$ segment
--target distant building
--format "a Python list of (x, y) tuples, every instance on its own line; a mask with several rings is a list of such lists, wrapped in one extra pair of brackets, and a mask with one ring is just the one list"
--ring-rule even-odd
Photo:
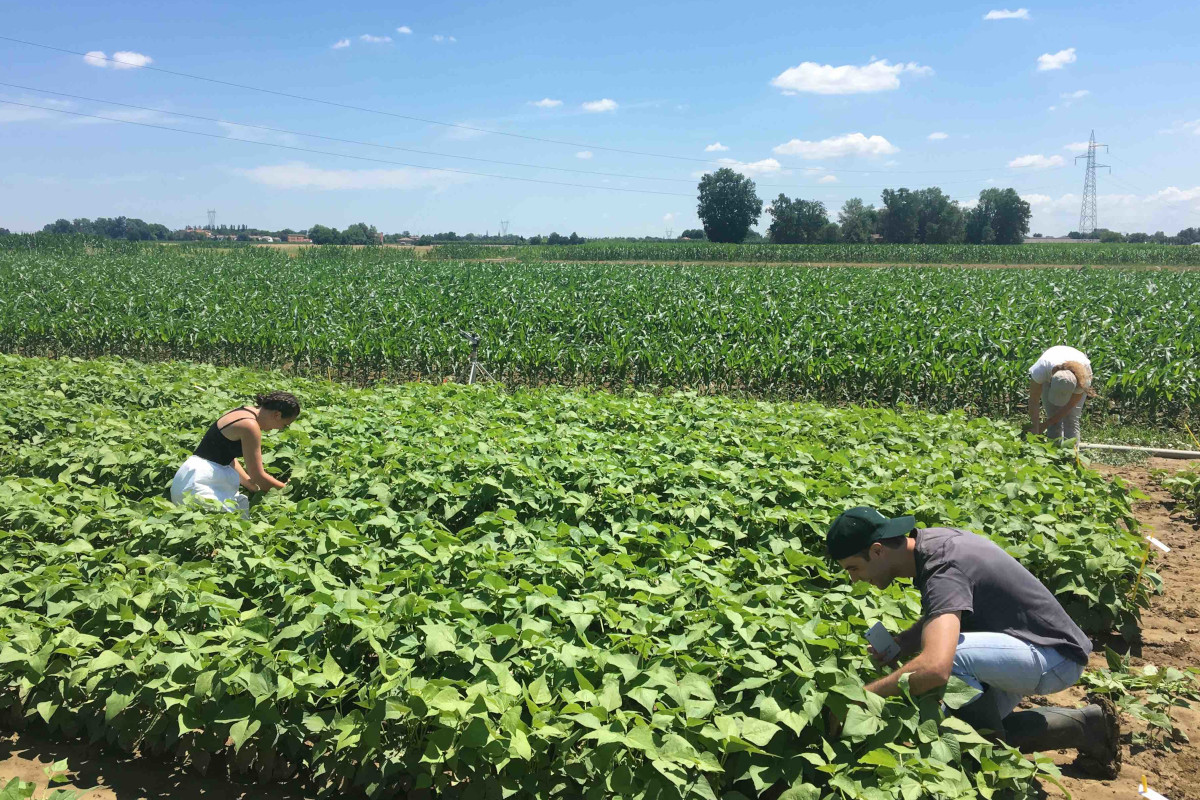
[(395, 243), (401, 245), (415, 245), (417, 239), (414, 237), (401, 237), (397, 239), (396, 238)]
[(312, 243), (312, 240), (307, 236), (299, 234), (286, 234), (283, 239), (288, 243)]
[(185, 233), (189, 233), (201, 236), (205, 238), (212, 238), (213, 236), (212, 232), (208, 230), (200, 228), (193, 228), (189, 227), (185, 229)]

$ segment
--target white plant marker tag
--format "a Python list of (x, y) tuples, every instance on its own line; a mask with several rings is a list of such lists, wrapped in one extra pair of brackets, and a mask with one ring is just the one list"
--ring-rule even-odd
[(1146, 536), (1145, 538), (1153, 545), (1159, 549), (1164, 553), (1167, 553), (1171, 552), (1171, 548), (1153, 536)]
[(1165, 796), (1157, 792), (1150, 788), (1143, 774), (1138, 787), (1138, 793), (1140, 797), (1146, 798), (1146, 800), (1168, 800)]

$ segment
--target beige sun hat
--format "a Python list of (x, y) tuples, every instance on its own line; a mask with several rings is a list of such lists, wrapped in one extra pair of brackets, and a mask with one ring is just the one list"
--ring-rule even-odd
[(1051, 378), (1047, 395), (1047, 399), (1050, 404), (1056, 406), (1063, 406), (1067, 404), (1078, 390), (1078, 381), (1074, 373), (1068, 369), (1063, 369), (1054, 373)]

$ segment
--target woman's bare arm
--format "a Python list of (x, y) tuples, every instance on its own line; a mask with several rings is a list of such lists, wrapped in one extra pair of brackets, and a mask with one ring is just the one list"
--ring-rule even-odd
[(261, 449), (261, 431), (257, 424), (249, 419), (231, 426), (237, 428), (239, 436), (242, 442), (243, 458), (247, 478), (263, 490), (270, 488), (283, 488), (286, 484), (267, 474), (263, 463)]

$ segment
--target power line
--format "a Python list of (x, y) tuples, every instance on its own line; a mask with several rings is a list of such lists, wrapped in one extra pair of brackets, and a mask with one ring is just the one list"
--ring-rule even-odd
[[(694, 184), (696, 179), (663, 177), (570, 168), (507, 161), (424, 150), (376, 142), (365, 141), (240, 122), (218, 118), (79, 95), (0, 81), (0, 86), (102, 104), (178, 117), (280, 134), (305, 137), (346, 144), (392, 150), (439, 157), (451, 158), (507, 166), (609, 177)], [(819, 184), (773, 184), (756, 182), (757, 186), (765, 188), (798, 189), (819, 189), (824, 187)], [(885, 184), (839, 184), (828, 188), (862, 189), (879, 187)], [(941, 185), (951, 185), (978, 184), (978, 180), (941, 182)], [(821, 168), (798, 168), (808, 170), (816, 170)]]
[(406, 167), (474, 176), (569, 187), (692, 198), (691, 194), (674, 193), (651, 190), (569, 183), (522, 177), (490, 174), (450, 168), (419, 165), (389, 160), (275, 143), (230, 138), (226, 136), (159, 125), (77, 112), (0, 99), (0, 103), (80, 117), (179, 133), (230, 142), (237, 142), (274, 148)]
[[(424, 118), (378, 109), (333, 101), (197, 75), (78, 51), (1, 35), (0, 40), (88, 58), (93, 61), (99, 60), (240, 89), (351, 110), (429, 124), (544, 143), (633, 155), (723, 166), (733, 166), (724, 161), (681, 156), (540, 137)], [(814, 167), (795, 166), (791, 168), (813, 171), (867, 174), (908, 174), (965, 173), (992, 171), (996, 169), (1016, 169), (1008, 166), (996, 168), (989, 167), (948, 170), (878, 170), (822, 169)]]

